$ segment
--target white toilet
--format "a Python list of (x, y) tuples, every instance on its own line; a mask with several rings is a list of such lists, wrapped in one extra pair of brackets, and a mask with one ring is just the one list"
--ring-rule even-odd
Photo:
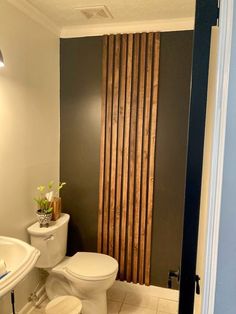
[(82, 302), (82, 309), (83, 314), (107, 314), (107, 307), (106, 292), (112, 285), (115, 281), (118, 269), (118, 262), (113, 258), (104, 254), (84, 252), (79, 252), (71, 257), (65, 257), (66, 251), (68, 224), (70, 218), (68, 214), (62, 214), (60, 218), (54, 222), (47, 228), (40, 228), (39, 223), (35, 223), (27, 229), (30, 235), (32, 245), (40, 250), (41, 254), (36, 264), (36, 267), (43, 268), (50, 273), (46, 281), (46, 291), (49, 299), (51, 300), (57, 297), (67, 295), (72, 295), (78, 297)]

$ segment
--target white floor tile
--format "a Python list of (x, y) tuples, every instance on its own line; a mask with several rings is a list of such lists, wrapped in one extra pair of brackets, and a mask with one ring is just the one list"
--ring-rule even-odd
[(107, 295), (108, 300), (120, 302), (123, 302), (125, 298), (126, 294), (125, 290), (120, 287), (112, 286), (114, 287), (112, 287), (108, 290)]
[(169, 313), (170, 314), (174, 314), (178, 313), (178, 302), (164, 299), (160, 299), (158, 305), (158, 313), (161, 312)]
[(157, 311), (158, 298), (150, 295), (138, 293), (131, 293), (131, 292), (127, 294), (125, 299), (124, 302), (126, 304), (133, 305), (137, 307), (142, 307)]
[(119, 314), (156, 314), (156, 310), (152, 310), (147, 308), (136, 306), (129, 305), (127, 304), (123, 304), (121, 310)]
[(43, 309), (35, 309), (32, 311), (30, 311), (30, 314), (45, 314), (45, 310)]
[[(142, 287), (136, 286), (130, 288), (129, 286), (119, 283), (108, 290), (107, 294), (108, 302), (108, 314), (172, 314), (177, 314), (178, 310), (178, 302), (176, 302), (177, 299), (170, 297), (165, 299), (165, 296), (161, 298), (154, 294), (150, 293), (146, 286), (144, 290)], [(43, 308), (34, 310), (29, 314), (46, 314), (44, 309), (49, 300), (47, 299), (41, 304)]]
[(108, 300), (108, 314), (118, 314), (121, 308), (122, 304), (121, 302), (112, 301)]

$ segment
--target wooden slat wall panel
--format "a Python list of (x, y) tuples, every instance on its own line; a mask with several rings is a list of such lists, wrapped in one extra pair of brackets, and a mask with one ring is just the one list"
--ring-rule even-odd
[(102, 72), (102, 90), (101, 97), (102, 95), (101, 108), (101, 129), (100, 152), (100, 168), (99, 191), (99, 197), (98, 220), (98, 239), (97, 246), (98, 252), (102, 252), (102, 237), (103, 217), (104, 187), (104, 183), (105, 161), (105, 141), (106, 111), (106, 107), (107, 85), (107, 57), (108, 37), (104, 35), (103, 44), (103, 49)]
[(137, 139), (136, 156), (136, 169), (135, 184), (134, 221), (134, 227), (133, 250), (133, 258), (132, 281), (137, 284), (138, 279), (138, 261), (139, 255), (140, 223), (140, 218), (141, 186), (142, 164), (142, 156), (143, 134), (143, 125), (144, 103), (145, 82), (146, 52), (146, 35), (144, 32), (141, 36), (140, 58), (139, 67), (139, 75), (138, 98), (138, 107), (137, 126), (136, 135)]
[(150, 125), (151, 96), (152, 88), (152, 77), (153, 45), (153, 33), (148, 34), (147, 51), (147, 56), (146, 79), (146, 86), (145, 103), (144, 126), (143, 152), (142, 175), (142, 188), (141, 193), (142, 197), (141, 212), (140, 235), (140, 248), (139, 246), (140, 253), (139, 266), (140, 264), (139, 271), (139, 283), (142, 284), (144, 283), (144, 276), (145, 254), (146, 226), (147, 202), (148, 178), (148, 167), (149, 147)]
[(123, 167), (122, 190), (122, 196), (121, 219), (121, 250), (120, 255), (119, 266), (120, 272), (119, 270), (120, 279), (125, 280), (126, 245), (127, 233), (127, 217), (128, 199), (128, 195), (129, 161), (129, 141), (130, 129), (131, 97), (132, 75), (133, 64), (132, 62), (133, 58), (132, 56), (133, 50), (133, 35), (129, 34), (128, 37), (127, 63), (127, 69), (126, 92), (126, 100), (125, 119), (124, 138)]
[(124, 147), (124, 131), (125, 105), (126, 78), (127, 46), (127, 35), (123, 35), (121, 39), (121, 58), (120, 62), (121, 66), (120, 80), (119, 103), (118, 138), (117, 164), (117, 178), (116, 187), (117, 185), (116, 192), (116, 208), (115, 231), (115, 251), (114, 255), (117, 260), (121, 259), (120, 258), (120, 241), (121, 219), (121, 211), (120, 211), (122, 204), (122, 175)]
[(110, 197), (109, 218), (109, 255), (113, 256), (114, 246), (114, 223), (115, 211), (116, 189), (116, 177), (117, 155), (117, 148), (118, 114), (118, 103), (120, 71), (120, 34), (115, 37), (115, 47), (114, 52), (115, 50), (114, 61), (114, 70), (113, 68), (114, 75), (113, 96), (111, 126), (112, 124), (111, 151), (111, 165), (110, 188)]
[(154, 46), (153, 71), (152, 94), (151, 107), (152, 105), (151, 114), (150, 139), (149, 161), (148, 184), (148, 192), (147, 215), (147, 226), (146, 243), (145, 266), (145, 283), (147, 286), (150, 282), (150, 270), (151, 248), (151, 242), (152, 220), (153, 201), (154, 185), (155, 160), (155, 158), (156, 132), (157, 124), (158, 90), (159, 57), (160, 45), (160, 35), (157, 33), (155, 33), (154, 38)]
[(131, 112), (131, 122), (129, 150), (130, 151), (129, 162), (129, 187), (128, 198), (129, 196), (128, 205), (128, 223), (127, 246), (126, 259), (127, 257), (126, 266), (126, 277), (127, 281), (131, 281), (132, 260), (133, 254), (133, 236), (134, 232), (133, 231), (134, 216), (135, 202), (134, 204), (135, 196), (135, 182), (136, 148), (137, 137), (136, 134), (137, 113), (138, 107), (137, 105), (138, 101), (138, 86), (139, 64), (139, 54), (140, 34), (135, 34), (134, 37), (133, 63), (133, 72), (132, 89)]
[(106, 109), (106, 128), (105, 141), (106, 145), (105, 152), (105, 173), (104, 192), (104, 196), (103, 219), (103, 226), (102, 230), (103, 236), (102, 235), (103, 248), (102, 252), (108, 255), (108, 243), (109, 217), (109, 213), (110, 203), (109, 205), (110, 197), (110, 181), (111, 175), (110, 177), (111, 155), (111, 140), (112, 136), (111, 132), (112, 124), (112, 116), (113, 84), (113, 80), (114, 46), (114, 36), (112, 35), (108, 37), (108, 54), (107, 77), (107, 86)]
[(160, 37), (158, 33), (138, 34), (104, 36), (103, 53), (103, 67), (101, 131), (99, 199), (98, 224), (98, 251), (115, 257), (119, 262), (120, 267), (119, 274), (120, 279), (150, 285), (150, 266), (153, 199), (156, 134), (157, 122), (158, 77), (159, 69), (159, 55)]

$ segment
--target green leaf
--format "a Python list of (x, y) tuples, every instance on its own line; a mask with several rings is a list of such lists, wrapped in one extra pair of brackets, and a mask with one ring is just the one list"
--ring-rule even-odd
[(43, 193), (45, 189), (45, 186), (41, 185), (42, 186), (37, 187), (37, 190), (41, 193)]
[(48, 184), (48, 188), (51, 189), (52, 189), (53, 185), (54, 185), (54, 181), (50, 181)]

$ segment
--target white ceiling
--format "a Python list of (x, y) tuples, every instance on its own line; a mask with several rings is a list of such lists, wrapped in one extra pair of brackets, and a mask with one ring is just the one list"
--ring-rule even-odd
[[(194, 16), (194, 0), (26, 0), (53, 21), (56, 24), (61, 27), (80, 25), (87, 25), (103, 23), (114, 23), (127, 22), (166, 19), (190, 18)], [(85, 16), (76, 8), (96, 6), (98, 5), (105, 5), (110, 11), (114, 19), (86, 19)]]
[[(163, 29), (172, 30), (189, 29), (193, 27), (195, 4), (195, 0), (7, 0), (19, 8), (24, 10), (26, 13), (32, 11), (36, 15), (43, 17), (44, 22), (46, 20), (60, 30), (60, 34), (64, 33), (68, 35), (63, 37), (69, 37), (70, 33), (82, 32), (87, 32), (98, 33), (104, 28), (109, 32), (108, 28), (110, 27), (112, 33), (112, 27), (116, 26), (114, 30), (120, 27), (125, 30), (125, 26), (130, 25), (135, 29), (143, 29), (145, 32), (145, 25), (148, 30), (156, 27), (158, 31)], [(98, 17), (87, 19), (78, 8), (82, 8), (98, 6), (105, 6), (110, 12), (113, 18), (106, 18)]]

